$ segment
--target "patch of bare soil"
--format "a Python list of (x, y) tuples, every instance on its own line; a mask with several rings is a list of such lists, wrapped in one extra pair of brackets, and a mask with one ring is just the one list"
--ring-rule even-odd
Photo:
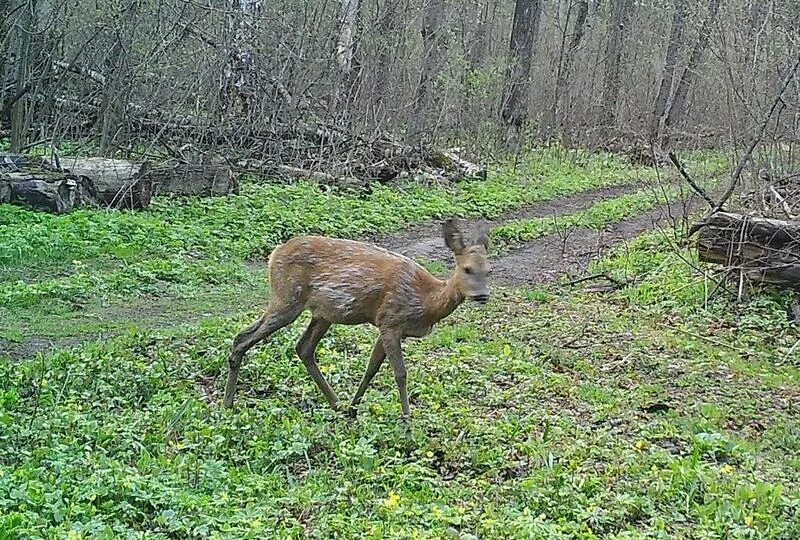
[[(584, 210), (597, 202), (637, 191), (645, 187), (640, 183), (608, 187), (585, 191), (568, 197), (538, 202), (503, 214), (494, 220), (488, 222), (492, 225), (496, 225), (517, 219), (525, 219), (572, 214)], [(398, 233), (372, 236), (367, 240), (387, 249), (398, 252), (413, 258), (419, 257), (430, 260), (446, 262), (451, 261), (452, 257), (443, 240), (440, 224), (429, 222), (413, 225)]]
[(15, 360), (34, 357), (38, 352), (46, 353), (54, 351), (61, 348), (69, 348), (77, 345), (81, 342), (81, 338), (77, 337), (57, 338), (47, 338), (39, 336), (33, 336), (18, 342), (14, 342), (0, 338), (0, 359), (6, 359)]
[[(528, 243), (523, 247), (492, 260), (493, 273), (492, 280), (499, 285), (533, 285), (554, 281), (563, 276), (573, 277), (583, 274), (592, 260), (603, 256), (610, 247), (658, 227), (677, 224), (677, 220), (697, 208), (699, 201), (693, 198), (661, 206), (630, 219), (614, 223), (601, 230), (585, 228), (570, 229), (564, 234), (552, 234)], [(453, 256), (445, 245), (437, 226), (431, 225), (373, 241), (384, 247), (414, 258), (423, 258), (452, 266)], [(564, 215), (580, 211), (605, 198), (610, 198), (634, 190), (630, 185), (588, 192), (565, 199), (550, 201), (529, 207), (512, 216), (524, 218), (529, 218)], [(492, 223), (499, 224), (515, 217), (505, 216)]]
[(659, 207), (630, 219), (614, 223), (601, 230), (582, 228), (570, 229), (565, 235), (553, 234), (531, 242), (524, 246), (492, 261), (493, 274), (492, 278), (495, 283), (505, 285), (533, 285), (554, 281), (564, 276), (572, 278), (585, 274), (589, 264), (593, 260), (601, 257), (613, 246), (657, 228), (673, 224), (675, 218), (683, 213), (683, 203), (679, 202), (672, 205)]

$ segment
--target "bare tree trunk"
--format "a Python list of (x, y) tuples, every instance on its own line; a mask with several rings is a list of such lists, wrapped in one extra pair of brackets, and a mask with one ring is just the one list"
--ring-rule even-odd
[(420, 142), (429, 129), (428, 114), (433, 94), (435, 78), (440, 68), (440, 59), (446, 45), (446, 11), (445, 0), (429, 0), (424, 9), (421, 33), (425, 52), (422, 67), (420, 79), (415, 94), (412, 115), (409, 122), (406, 137), (407, 142), (411, 144)]
[(566, 121), (566, 101), (568, 97), (568, 84), (572, 76), (572, 69), (576, 55), (585, 34), (589, 5), (588, 0), (579, 0), (575, 8), (575, 20), (571, 37), (558, 70), (556, 80), (554, 100), (552, 111), (552, 116), (554, 120), (556, 134), (563, 137), (564, 128)]
[(355, 43), (357, 28), (357, 17), (359, 9), (359, 0), (341, 0), (340, 16), (336, 46), (336, 62), (339, 73), (338, 78), (334, 85), (334, 90), (332, 102), (334, 112), (340, 112), (344, 102), (352, 98), (352, 94), (354, 78), (354, 68), (353, 63), (355, 51)]
[(620, 88), (620, 78), (622, 50), (626, 27), (631, 15), (633, 0), (612, 0), (612, 12), (607, 36), (604, 81), (604, 85), (602, 95), (600, 113), (600, 125), (608, 134), (616, 125), (616, 117)]
[(136, 27), (139, 22), (140, 0), (130, 0), (126, 5), (122, 6), (117, 24), (113, 30), (114, 36), (112, 45), (106, 60), (105, 79), (100, 116), (100, 150), (103, 155), (107, 155), (117, 141), (123, 128), (123, 115), (129, 99), (133, 70), (132, 45), (136, 39)]
[(488, 46), (487, 33), (488, 35), (490, 25), (489, 10), (490, 1), (485, 1), (480, 4), (480, 11), (478, 24), (472, 44), (469, 48), (469, 60), (471, 69), (474, 71), (480, 68), (484, 62), (486, 55)]
[(255, 63), (254, 45), (257, 41), (263, 0), (228, 0), (226, 52), (227, 60), (219, 90), (219, 113), (223, 116), (228, 115), (233, 116), (248, 115), (254, 108), (257, 83), (257, 67)]
[(18, 6), (16, 30), (12, 48), (16, 61), (14, 73), (14, 80), (13, 93), (3, 108), (8, 108), (10, 113), (11, 133), (11, 152), (19, 152), (26, 143), (29, 123), (29, 101), (26, 96), (30, 88), (29, 78), (32, 60), (31, 39), (35, 31), (36, 9), (36, 0), (24, 0)]
[(509, 50), (510, 56), (509, 74), (507, 79), (506, 96), (501, 112), (504, 123), (519, 130), (527, 120), (528, 112), (528, 102), (530, 95), (530, 75), (533, 57), (533, 52), (541, 14), (541, 0), (516, 0), (514, 16), (512, 26)]
[(701, 28), (697, 41), (682, 75), (668, 110), (664, 124), (665, 130), (681, 121), (685, 113), (685, 103), (690, 89), (697, 79), (699, 66), (704, 50), (708, 47), (713, 22), (716, 18), (720, 5), (720, 0), (710, 0), (709, 7), (709, 12)]
[(667, 109), (668, 99), (672, 89), (675, 69), (677, 62), (681, 39), (686, 17), (686, 7), (683, 0), (675, 0), (675, 6), (670, 31), (661, 82), (655, 102), (649, 130), (649, 140), (653, 143), (659, 139), (662, 131), (662, 125)]
[(394, 95), (391, 89), (395, 87), (391, 80), (392, 70), (400, 41), (399, 36), (400, 18), (401, 10), (405, 2), (387, 0), (381, 4), (382, 9), (377, 13), (376, 31), (378, 52), (376, 62), (372, 92), (372, 98), (369, 103), (376, 128), (381, 127), (384, 121), (387, 109), (387, 103), (391, 102)]

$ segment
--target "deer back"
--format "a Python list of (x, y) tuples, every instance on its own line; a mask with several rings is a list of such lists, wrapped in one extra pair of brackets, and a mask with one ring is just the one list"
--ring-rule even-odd
[(270, 258), (270, 278), (273, 300), (284, 303), (299, 303), (317, 317), (336, 323), (349, 324), (372, 323), (379, 327), (392, 326), (417, 326), (426, 319), (426, 300), (445, 284), (411, 259), (367, 243), (316, 236), (301, 236), (292, 239), (275, 249)]

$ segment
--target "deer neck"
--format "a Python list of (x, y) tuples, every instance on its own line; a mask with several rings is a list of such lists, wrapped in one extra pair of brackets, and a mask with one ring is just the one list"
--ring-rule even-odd
[(459, 290), (453, 275), (446, 281), (439, 280), (435, 289), (430, 296), (430, 301), (427, 307), (427, 311), (432, 323), (435, 323), (451, 314), (465, 299)]

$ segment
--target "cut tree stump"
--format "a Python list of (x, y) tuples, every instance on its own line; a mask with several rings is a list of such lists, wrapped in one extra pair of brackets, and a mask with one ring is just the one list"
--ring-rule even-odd
[(724, 265), (743, 272), (744, 276), (751, 282), (770, 284), (800, 290), (800, 221), (787, 221), (727, 212), (716, 212), (703, 222), (698, 239), (697, 248), (700, 261)]

